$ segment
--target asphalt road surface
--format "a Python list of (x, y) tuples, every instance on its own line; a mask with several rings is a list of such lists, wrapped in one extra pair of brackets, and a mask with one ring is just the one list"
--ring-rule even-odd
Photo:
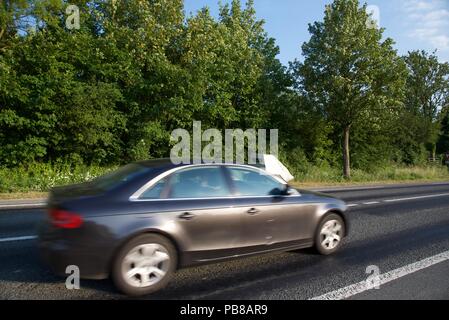
[[(218, 264), (182, 270), (177, 273), (167, 288), (144, 299), (224, 299), (229, 300), (252, 299), (382, 299), (438, 299), (449, 300), (449, 183), (394, 186), (362, 189), (349, 189), (327, 192), (346, 200), (350, 207), (351, 233), (341, 251), (334, 256), (324, 257), (316, 255), (307, 250), (299, 252), (266, 255)], [(39, 260), (36, 248), (36, 225), (46, 212), (38, 209), (2, 209), (0, 213), (0, 299), (126, 299), (126, 297), (116, 292), (110, 280), (95, 281), (81, 280), (81, 289), (68, 291), (65, 286), (65, 279), (54, 276)]]

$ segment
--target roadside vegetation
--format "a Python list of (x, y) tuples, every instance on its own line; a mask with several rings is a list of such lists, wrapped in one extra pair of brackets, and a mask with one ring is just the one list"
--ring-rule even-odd
[[(0, 168), (0, 199), (21, 198), (44, 198), (51, 187), (84, 182), (115, 169), (115, 166), (107, 167), (80, 165), (75, 166), (62, 163), (53, 164), (37, 163), (31, 163), (28, 167)], [(445, 167), (439, 165), (417, 166), (412, 167), (393, 165), (383, 167), (370, 172), (359, 169), (354, 170), (351, 181), (346, 180), (338, 168), (327, 166), (317, 166), (309, 164), (305, 166), (295, 168), (292, 172), (295, 176), (295, 181), (291, 184), (301, 187), (315, 187), (342, 184), (363, 184), (438, 181), (449, 180), (449, 170)]]
[[(45, 191), (53, 186), (84, 181), (130, 161), (169, 156), (172, 145), (169, 134), (176, 128), (192, 129), (193, 121), (201, 121), (203, 128), (229, 129), (268, 128), (279, 129), (280, 156), (299, 181), (305, 183), (354, 183), (372, 181), (421, 180), (447, 179), (447, 168), (443, 166), (440, 156), (449, 150), (449, 64), (440, 62), (436, 53), (414, 51), (402, 56), (394, 48), (394, 40), (386, 37), (383, 29), (373, 27), (364, 4), (356, 0), (335, 0), (323, 10), (323, 20), (309, 24), (310, 40), (298, 47), (298, 59), (285, 66), (277, 59), (279, 49), (258, 18), (251, 0), (244, 5), (237, 0), (221, 5), (217, 17), (206, 8), (193, 14), (185, 14), (182, 0), (121, 1), (87, 0), (75, 1), (80, 10), (80, 29), (67, 28), (66, 0), (45, 1), (3, 1), (0, 7), (0, 193)], [(429, 165), (429, 159), (435, 160), (442, 165)]]
[(26, 167), (0, 168), (0, 193), (15, 193), (38, 192), (46, 192), (53, 187), (75, 183), (79, 183), (88, 181), (111, 170), (115, 169), (115, 167), (103, 167), (91, 165), (73, 165), (65, 163), (57, 163), (53, 164), (47, 163), (31, 163)]
[(334, 168), (324, 168), (312, 167), (306, 172), (296, 175), (294, 185), (315, 186), (341, 184), (367, 184), (390, 183), (422, 182), (435, 181), (445, 181), (449, 180), (449, 172), (446, 167), (438, 166), (417, 166), (411, 167), (392, 165), (391, 166), (380, 168), (372, 172), (368, 172), (358, 169), (353, 170), (351, 181), (349, 181), (342, 176), (340, 171)]

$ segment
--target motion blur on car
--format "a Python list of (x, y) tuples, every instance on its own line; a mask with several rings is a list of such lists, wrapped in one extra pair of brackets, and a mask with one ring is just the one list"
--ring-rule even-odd
[(145, 295), (155, 292), (166, 286), (174, 272), (181, 268), (268, 253), (314, 247), (318, 253), (325, 255), (334, 253), (341, 248), (343, 240), (348, 235), (348, 223), (345, 213), (347, 207), (343, 201), (329, 196), (291, 187), (283, 176), (267, 166), (255, 166), (235, 164), (173, 164), (168, 158), (132, 163), (88, 183), (55, 188), (51, 191), (48, 201), (48, 216), (40, 228), (39, 245), (42, 258), (57, 274), (64, 275), (67, 266), (76, 264), (83, 279), (103, 279), (111, 277), (117, 288), (125, 294), (134, 296)]

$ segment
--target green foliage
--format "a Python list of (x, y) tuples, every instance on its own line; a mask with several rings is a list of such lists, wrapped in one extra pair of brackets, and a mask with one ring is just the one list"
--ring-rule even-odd
[(0, 53), (7, 51), (14, 42), (18, 32), (26, 29), (26, 25), (22, 18), (23, 14), (27, 12), (29, 8), (29, 1), (25, 0), (3, 0), (0, 4)]
[[(351, 183), (370, 183), (374, 182), (379, 183), (399, 182), (422, 181), (446, 181), (449, 177), (449, 172), (446, 167), (440, 166), (408, 166), (391, 164), (380, 167), (370, 171), (358, 169), (354, 169), (352, 175)], [(300, 172), (295, 176), (296, 180), (295, 185), (302, 186), (321, 184), (327, 185), (332, 184), (339, 184), (347, 182), (339, 169), (335, 167), (317, 166), (310, 166), (306, 172)]]
[[(400, 126), (408, 135), (402, 138), (407, 141), (412, 141), (415, 145), (405, 151), (401, 140), (397, 147), (405, 153), (414, 153), (418, 155), (424, 153), (424, 157), (435, 156), (437, 142), (440, 129), (440, 122), (442, 119), (440, 112), (448, 101), (449, 97), (449, 63), (440, 63), (434, 54), (429, 54), (424, 51), (413, 51), (404, 57), (408, 70), (405, 104), (404, 121), (402, 121)], [(441, 147), (442, 142), (438, 143)]]
[(2, 57), (9, 65), (7, 71), (2, 67), (0, 76), (8, 84), (0, 88), (0, 95), (3, 101), (0, 112), (0, 142), (3, 147), (0, 153), (0, 162), (10, 166), (34, 160), (53, 160), (69, 154), (77, 154), (89, 162), (94, 161), (114, 160), (120, 150), (120, 144), (117, 137), (124, 128), (126, 119), (117, 108), (117, 104), (122, 99), (122, 95), (116, 83), (103, 74), (97, 52), (85, 46), (92, 40), (91, 36), (82, 33), (71, 35), (62, 30), (58, 30), (51, 33), (44, 31), (29, 36), (23, 39), (21, 45)]
[(437, 151), (440, 155), (441, 154), (449, 152), (449, 98), (448, 101), (442, 111), (440, 116), (441, 120), (441, 130), (438, 138), (437, 147)]
[(449, 63), (440, 63), (434, 53), (430, 55), (424, 51), (412, 51), (404, 59), (407, 65), (408, 70), (407, 85), (407, 94), (405, 100), (408, 111), (430, 121), (436, 120), (439, 110), (449, 98)]
[[(182, 0), (126, 1), (77, 1), (81, 14), (81, 30), (67, 30), (64, 22), (66, 2), (61, 0), (39, 1), (30, 8), (25, 8), (21, 11), (36, 21), (35, 30), (17, 39), (15, 44), (0, 57), (0, 145), (0, 165), (15, 166), (32, 161), (54, 161), (58, 159), (78, 159), (82, 162), (103, 164), (120, 163), (141, 159), (165, 156), (169, 154), (170, 131), (180, 127), (189, 128), (194, 120), (202, 120), (205, 126), (222, 128), (263, 126), (268, 121), (268, 104), (260, 108), (269, 97), (275, 97), (284, 87), (269, 88), (261, 83), (272, 83), (268, 75), (274, 67), (278, 69), (278, 77), (285, 74), (276, 56), (277, 51), (273, 40), (267, 38), (250, 1), (244, 9), (238, 1), (222, 7), (219, 19), (214, 19), (206, 9), (185, 20)], [(1, 13), (16, 16), (22, 7), (8, 8)]]
[(79, 165), (73, 165), (72, 163), (59, 161), (55, 163), (39, 163), (31, 162), (24, 166), (20, 166), (13, 168), (0, 168), (0, 193), (38, 191), (47, 192), (51, 187), (69, 184), (85, 182), (104, 174), (116, 168), (114, 167), (106, 167)]
[[(279, 51), (276, 41), (265, 32), (263, 21), (258, 20), (251, 0), (243, 6), (238, 0), (220, 6), (219, 16), (214, 18), (206, 7), (193, 15), (184, 16), (182, 0), (115, 0), (72, 0), (80, 9), (80, 30), (68, 30), (65, 23), (67, 0), (23, 1), (3, 1), (0, 5), (0, 150), (1, 190), (45, 190), (52, 185), (51, 175), (65, 176), (65, 172), (91, 170), (100, 173), (104, 168), (138, 160), (168, 156), (171, 148), (170, 133), (177, 128), (191, 129), (193, 121), (202, 121), (202, 129), (211, 128), (279, 128), (281, 157), (299, 178), (329, 181), (344, 181), (340, 168), (352, 158), (353, 180), (375, 177), (380, 167), (424, 164), (431, 153), (449, 151), (448, 96), (449, 65), (439, 63), (435, 55), (417, 51), (398, 58), (391, 39), (383, 39), (383, 31), (367, 27), (365, 8), (356, 0), (335, 0), (326, 10), (323, 20), (310, 25), (311, 39), (303, 45), (304, 62), (292, 62), (289, 69), (277, 59)], [(80, 175), (68, 178), (54, 178), (57, 184), (84, 180)], [(344, 137), (350, 135), (349, 145)], [(398, 176), (390, 172), (384, 176)], [(7, 181), (9, 169), (11, 181)]]
[(331, 5), (327, 6), (323, 21), (308, 25), (311, 38), (302, 48), (305, 59), (303, 63), (296, 62), (293, 66), (299, 88), (314, 107), (338, 130), (342, 131), (344, 172), (346, 177), (350, 177), (349, 166), (349, 135), (351, 130), (367, 129), (371, 126), (364, 126), (368, 121), (379, 125), (387, 118), (398, 113), (401, 106), (404, 86), (405, 66), (392, 48), (393, 43), (391, 39), (382, 40), (383, 30), (367, 26), (367, 20), (366, 5), (360, 8), (358, 0), (335, 0)]

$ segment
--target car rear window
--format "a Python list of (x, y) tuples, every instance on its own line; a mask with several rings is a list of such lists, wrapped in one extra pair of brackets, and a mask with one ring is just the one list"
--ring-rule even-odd
[(130, 181), (140, 175), (151, 170), (149, 168), (136, 163), (132, 163), (134, 164), (129, 164), (107, 174), (99, 177), (91, 181), (91, 186), (104, 191), (107, 191), (119, 186), (126, 182)]
[(160, 199), (163, 191), (165, 187), (167, 179), (164, 178), (164, 179), (159, 180), (154, 186), (146, 190), (139, 198), (140, 199), (148, 200), (155, 199)]

